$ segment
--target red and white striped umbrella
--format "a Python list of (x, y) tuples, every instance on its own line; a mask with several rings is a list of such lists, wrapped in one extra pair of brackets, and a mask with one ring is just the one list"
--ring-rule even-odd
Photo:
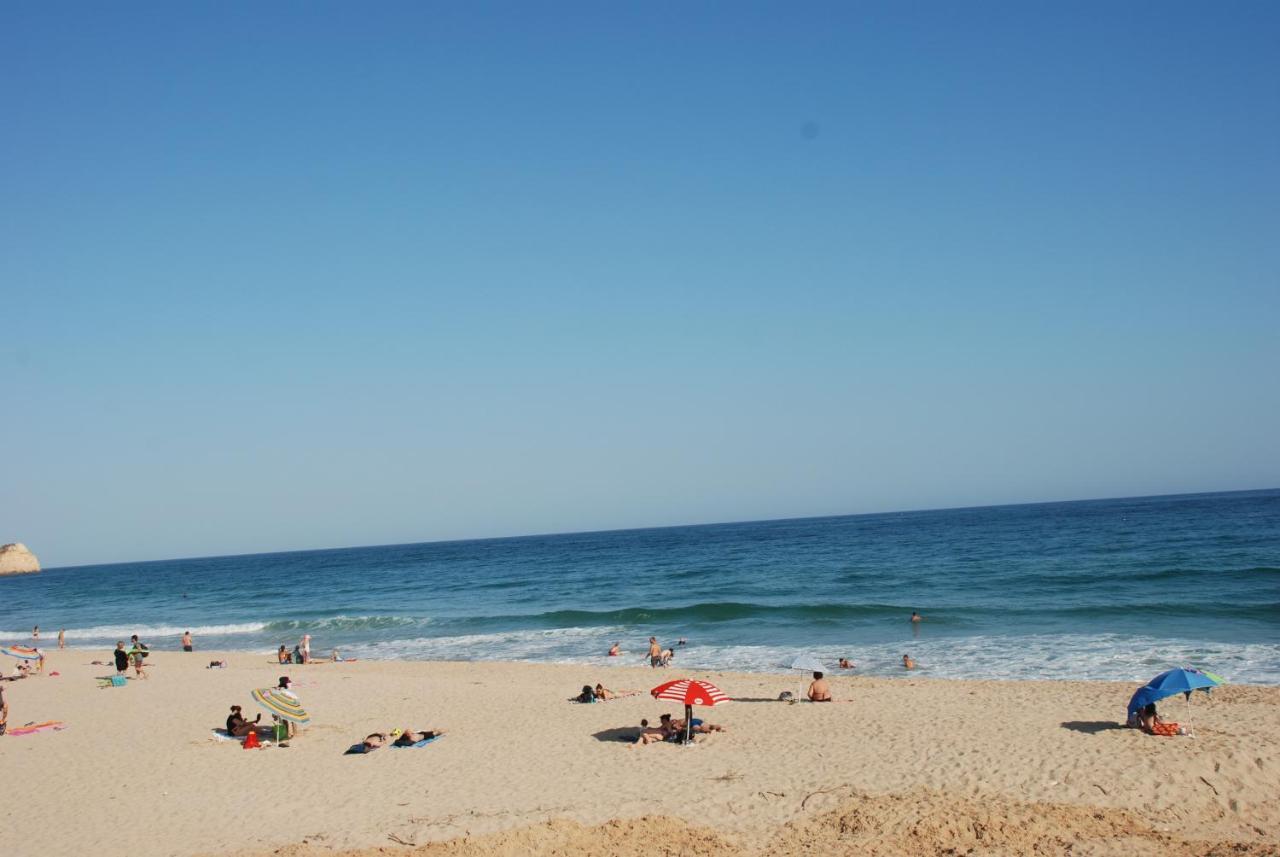
[(656, 699), (671, 700), (685, 705), (685, 742), (689, 742), (692, 732), (692, 706), (697, 705), (709, 707), (732, 701), (726, 694), (713, 684), (701, 680), (679, 679), (662, 684), (651, 690), (651, 695)]
[(689, 679), (677, 679), (663, 684), (651, 690), (651, 695), (656, 699), (670, 700), (684, 704), (686, 707), (694, 705), (705, 706), (712, 706), (732, 701), (729, 697), (715, 685), (705, 681)]

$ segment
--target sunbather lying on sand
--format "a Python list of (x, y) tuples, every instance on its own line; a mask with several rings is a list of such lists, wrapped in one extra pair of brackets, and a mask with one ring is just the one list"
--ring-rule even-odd
[[(682, 719), (673, 719), (670, 714), (665, 714), (661, 716), (662, 727), (668, 736), (672, 737), (682, 735), (686, 728), (686, 721)], [(690, 732), (702, 734), (725, 731), (723, 726), (698, 721), (692, 727)]]
[(432, 739), (444, 735), (446, 730), (430, 730), (416, 731), (406, 728), (401, 733), (393, 742), (395, 746), (410, 746), (419, 742)]
[(364, 753), (366, 753), (379, 748), (385, 745), (389, 739), (385, 733), (372, 733), (365, 738), (361, 745)]

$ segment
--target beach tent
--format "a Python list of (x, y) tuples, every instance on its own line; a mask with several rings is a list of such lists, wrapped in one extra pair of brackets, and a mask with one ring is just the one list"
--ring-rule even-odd
[(674, 701), (684, 703), (686, 729), (685, 742), (689, 742), (692, 730), (692, 705), (713, 706), (732, 701), (718, 687), (706, 681), (687, 679), (678, 679), (663, 684), (649, 691), (654, 698)]

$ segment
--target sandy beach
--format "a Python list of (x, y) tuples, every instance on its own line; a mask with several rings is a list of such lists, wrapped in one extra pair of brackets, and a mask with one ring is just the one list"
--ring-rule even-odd
[[(778, 693), (803, 687), (801, 676), (693, 672), (723, 688), (736, 702), (696, 713), (727, 728), (690, 746), (628, 744), (641, 719), (680, 709), (642, 694), (601, 704), (573, 705), (566, 700), (588, 683), (641, 692), (686, 672), (633, 667), (606, 669), (546, 664), (370, 661), (279, 667), (268, 654), (156, 652), (147, 679), (99, 690), (94, 678), (114, 671), (89, 662), (109, 659), (107, 650), (51, 652), (47, 669), (61, 674), (4, 683), (11, 729), (33, 721), (63, 720), (65, 730), (0, 737), (0, 769), (13, 797), (0, 808), (5, 854), (185, 855), (379, 853), (473, 854), (564, 853), (674, 854), (931, 853), (1250, 854), (1280, 854), (1280, 688), (1229, 686), (1193, 700), (1195, 738), (1158, 738), (1117, 727), (1133, 685), (1083, 682), (999, 682), (833, 677), (836, 705), (779, 703)], [(288, 746), (249, 751), (211, 735), (234, 703), (256, 713), (249, 690), (272, 685), (281, 674), (289, 674), (313, 722)], [(365, 734), (400, 727), (448, 729), (447, 736), (427, 747), (344, 756)], [(1161, 706), (1166, 717), (1186, 721), (1181, 697)], [(226, 669), (206, 669), (213, 659), (226, 659)]]

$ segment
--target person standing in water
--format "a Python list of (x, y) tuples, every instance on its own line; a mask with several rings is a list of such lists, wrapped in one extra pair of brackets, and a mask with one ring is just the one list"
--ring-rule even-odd
[(38, 625), (33, 627), (32, 636), (33, 640), (39, 640), (39, 629)]
[(60, 629), (58, 636), (58, 649), (65, 649), (65, 629)]
[(184, 632), (181, 639), (182, 647), (184, 652), (193, 652), (193, 642), (190, 630)]
[(310, 653), (311, 641), (311, 637), (309, 634), (305, 634), (302, 638), (301, 643), (302, 664), (308, 664), (311, 660)]
[(655, 637), (651, 636), (649, 639), (649, 655), (651, 667), (657, 667), (662, 665), (663, 650), (658, 643)]
[(911, 615), (910, 621), (914, 624), (918, 624), (922, 621), (922, 617), (914, 610)]

